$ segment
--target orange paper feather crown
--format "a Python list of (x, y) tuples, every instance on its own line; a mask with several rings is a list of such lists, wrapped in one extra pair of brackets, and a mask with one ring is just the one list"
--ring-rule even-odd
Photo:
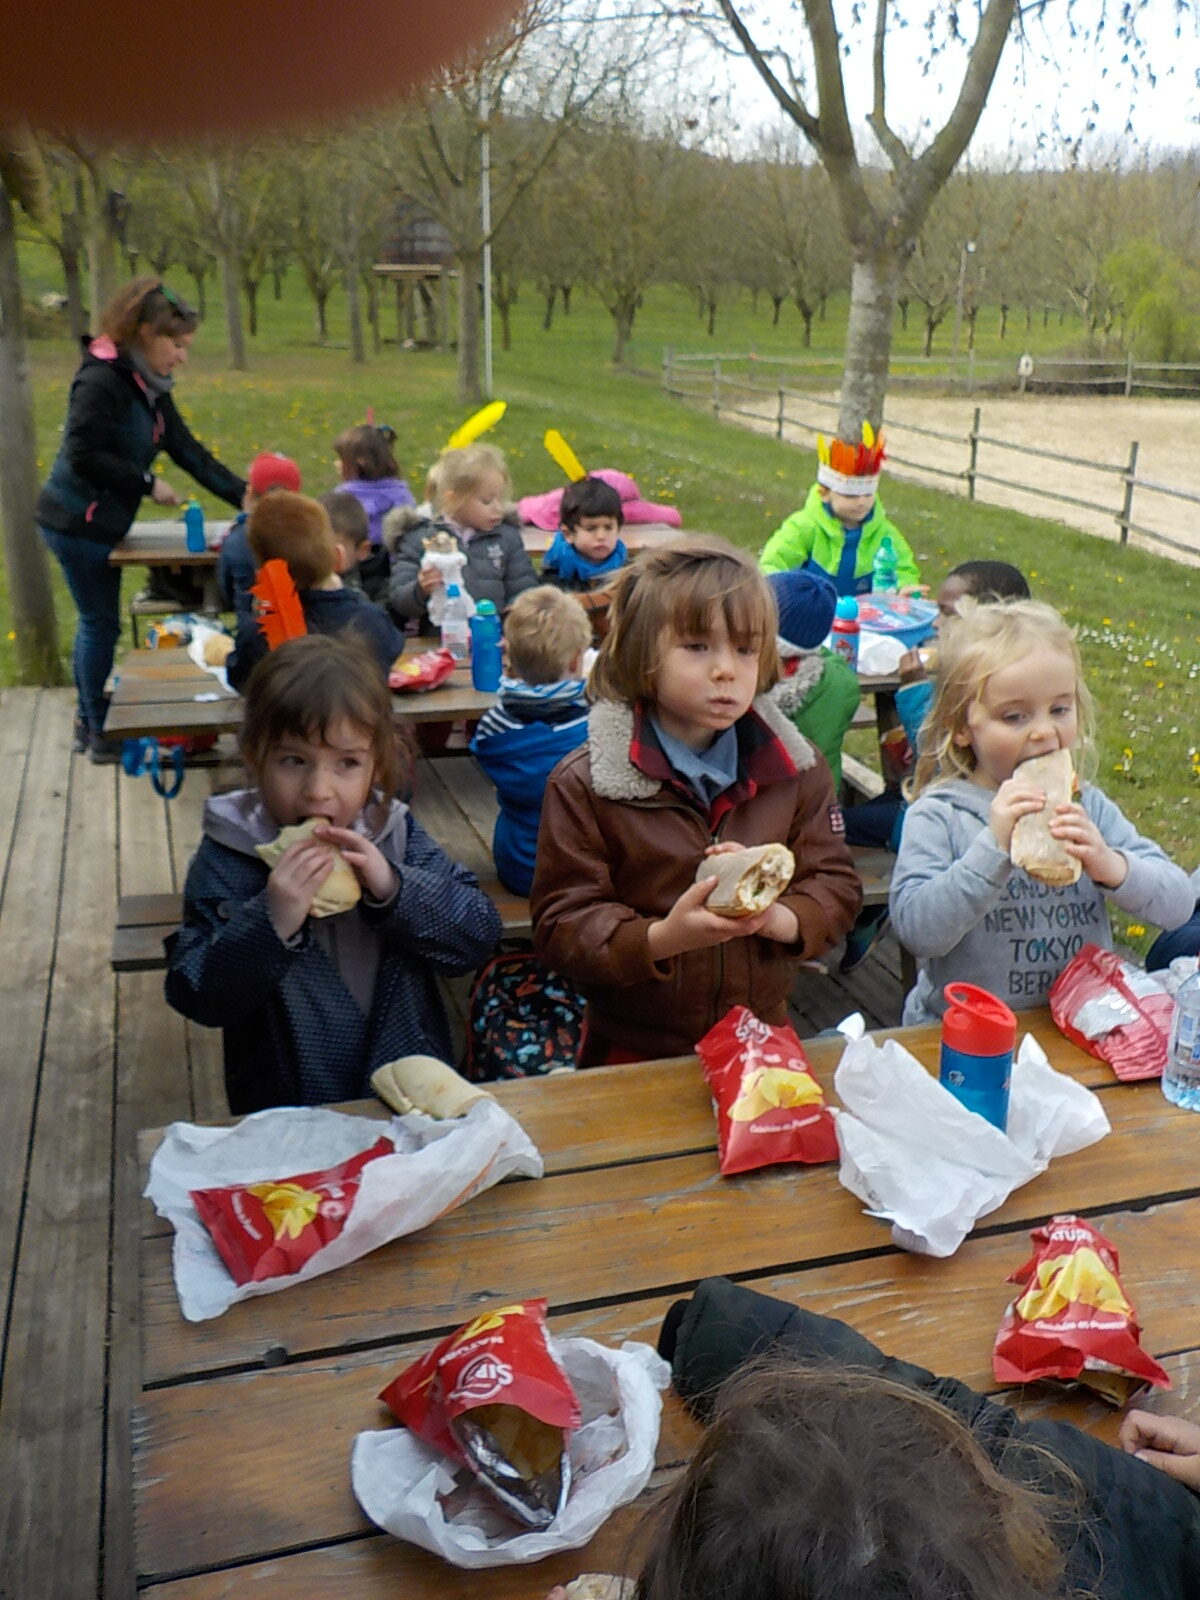
[(258, 626), (272, 651), (282, 643), (306, 634), (307, 626), (299, 595), (286, 562), (277, 558), (266, 561), (259, 569), (257, 580), (249, 592), (257, 598)]
[(836, 438), (829, 442), (820, 434), (816, 440), (818, 459), (817, 481), (822, 486), (849, 497), (876, 493), (885, 455), (883, 434), (876, 435), (870, 424), (864, 422), (862, 428), (862, 442), (854, 445)]

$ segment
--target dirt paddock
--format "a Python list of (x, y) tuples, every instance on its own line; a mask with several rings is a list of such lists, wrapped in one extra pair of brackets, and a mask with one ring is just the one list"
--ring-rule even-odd
[[(949, 478), (911, 464), (920, 463), (964, 475), (969, 461), (968, 437), (976, 403), (982, 408), (981, 433), (1019, 448), (980, 444), (977, 471), (1005, 481), (977, 483), (978, 499), (1054, 519), (1104, 537), (1118, 538), (1115, 516), (1123, 502), (1123, 482), (1115, 474), (1028, 455), (1027, 446), (1125, 469), (1132, 440), (1139, 441), (1138, 478), (1200, 495), (1200, 452), (1191, 445), (1200, 427), (1200, 402), (1106, 396), (1072, 397), (1038, 395), (972, 398), (931, 398), (897, 389), (889, 396), (885, 426), (897, 476), (965, 495), (965, 477)], [(1195, 548), (1200, 564), (1200, 505), (1174, 499), (1138, 484), (1133, 496), (1132, 521)], [(798, 397), (788, 401), (789, 414), (831, 427), (836, 395), (812, 396), (819, 408)], [(1039, 486), (1077, 497), (1106, 509), (1091, 510), (1055, 502)], [(1134, 533), (1130, 541), (1158, 553), (1186, 559), (1164, 545)], [(811, 430), (785, 424), (785, 439), (811, 446)], [(929, 438), (913, 428), (928, 428), (957, 436), (955, 443)], [(763, 402), (763, 426), (774, 429), (776, 402)], [(751, 409), (744, 394), (734, 403)]]

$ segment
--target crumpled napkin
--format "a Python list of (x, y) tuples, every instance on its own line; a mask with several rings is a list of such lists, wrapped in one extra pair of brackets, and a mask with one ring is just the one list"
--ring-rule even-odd
[(588, 1339), (550, 1339), (551, 1348), (566, 1370), (580, 1402), (583, 1425), (570, 1436), (571, 1485), (565, 1505), (548, 1528), (538, 1531), (523, 1530), (502, 1512), (488, 1492), (470, 1481), (469, 1475), (404, 1427), (359, 1433), (352, 1449), (351, 1472), (354, 1491), (366, 1515), (381, 1528), (439, 1554), (460, 1568), (481, 1568), (531, 1562), (587, 1543), (616, 1508), (637, 1497), (654, 1468), (661, 1414), (661, 1393), (670, 1383), (670, 1368), (649, 1345), (630, 1341), (617, 1351)]
[[(417, 1111), (385, 1121), (319, 1108), (277, 1108), (255, 1113), (226, 1128), (173, 1123), (152, 1158), (145, 1195), (174, 1227), (173, 1269), (181, 1310), (190, 1322), (219, 1316), (238, 1300), (279, 1290), (345, 1265), (393, 1239), (415, 1232), (507, 1176), (541, 1177), (541, 1155), (518, 1122), (489, 1096), (455, 1119), (436, 1120)], [(358, 1195), (343, 1231), (291, 1275), (236, 1285), (189, 1197), (195, 1189), (264, 1181), (331, 1167), (372, 1146), (383, 1133), (393, 1139), (397, 1154), (376, 1159), (364, 1169)]]
[(909, 647), (896, 637), (864, 628), (860, 632), (857, 672), (869, 676), (889, 676), (897, 671), (900, 660)]
[(1013, 1190), (1045, 1170), (1052, 1158), (1086, 1148), (1112, 1130), (1097, 1095), (1053, 1068), (1032, 1035), (1023, 1037), (1012, 1070), (1007, 1132), (1003, 1133), (978, 1115), (967, 1110), (894, 1038), (877, 1046), (856, 1015), (840, 1026), (849, 1040), (833, 1081), (843, 1109), (833, 1108), (841, 1156), (839, 1181), (867, 1204), (868, 1213), (892, 1221), (892, 1239), (900, 1248), (937, 1257), (951, 1256), (978, 1220), (999, 1207)]

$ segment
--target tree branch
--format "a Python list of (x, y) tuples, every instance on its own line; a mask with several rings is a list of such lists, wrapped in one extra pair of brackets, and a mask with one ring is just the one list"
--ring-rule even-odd
[(873, 73), (874, 89), (872, 110), (867, 120), (879, 144), (897, 172), (902, 170), (911, 158), (911, 152), (890, 126), (886, 114), (885, 47), (887, 36), (888, 0), (877, 0), (876, 18), (873, 45)]
[(736, 36), (744, 52), (783, 111), (804, 133), (816, 149), (821, 149), (821, 130), (819, 124), (798, 97), (784, 87), (754, 40), (731, 0), (718, 0), (719, 7)]
[(946, 123), (927, 149), (912, 164), (912, 172), (917, 181), (905, 202), (916, 227), (920, 225), (934, 195), (946, 182), (974, 133), (991, 89), (1003, 50), (1017, 13), (1017, 0), (989, 0), (980, 18), (979, 31), (969, 56), (958, 98)]

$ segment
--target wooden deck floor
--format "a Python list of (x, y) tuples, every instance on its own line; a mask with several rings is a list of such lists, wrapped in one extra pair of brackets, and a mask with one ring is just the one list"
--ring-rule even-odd
[[(206, 1119), (225, 1113), (218, 1034), (186, 1023), (165, 1006), (159, 973), (111, 975), (109, 950), (118, 895), (181, 889), (209, 785), (204, 771), (192, 772), (175, 802), (158, 801), (147, 782), (69, 755), (73, 696), (67, 691), (11, 690), (0, 697), (0, 1288), (3, 1299), (0, 1382), (0, 1600), (122, 1600), (133, 1591), (129, 1404), (136, 1360), (137, 1130), (178, 1118)], [(898, 1022), (901, 998), (897, 947), (883, 940), (883, 948), (846, 981), (802, 973), (794, 997), (799, 1032), (811, 1035), (861, 1008), (870, 1024)]]

